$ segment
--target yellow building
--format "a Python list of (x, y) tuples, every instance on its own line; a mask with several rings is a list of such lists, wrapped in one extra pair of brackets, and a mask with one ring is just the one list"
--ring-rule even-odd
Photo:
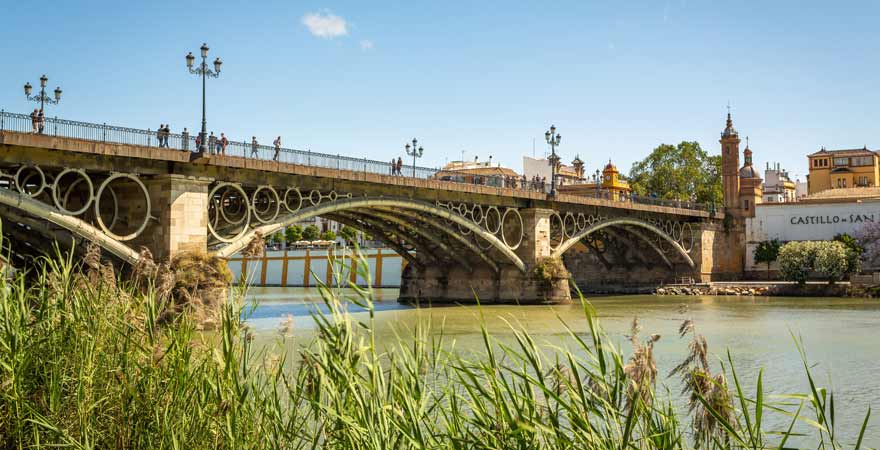
[(809, 164), (808, 187), (808, 193), (812, 194), (831, 189), (855, 188), (880, 186), (880, 159), (875, 152), (867, 149), (827, 150), (823, 147), (819, 152), (808, 155)]
[[(628, 200), (632, 190), (627, 181), (620, 178), (619, 172), (615, 165), (609, 159), (609, 162), (602, 171), (601, 179), (590, 182), (565, 185), (559, 185), (558, 190), (561, 194), (580, 195), (594, 197), (598, 196), (615, 200)], [(582, 168), (582, 163), (578, 158), (575, 165), (580, 165)]]

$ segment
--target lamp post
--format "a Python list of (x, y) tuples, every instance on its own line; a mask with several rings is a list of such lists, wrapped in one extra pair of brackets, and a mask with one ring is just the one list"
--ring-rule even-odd
[(195, 57), (190, 51), (186, 56), (186, 62), (189, 73), (201, 76), (202, 80), (202, 124), (200, 134), (200, 141), (199, 152), (203, 152), (207, 149), (206, 108), (206, 77), (218, 78), (221, 70), (222, 62), (219, 57), (213, 61), (214, 68), (213, 72), (208, 66), (207, 59), (209, 48), (204, 42), (200, 49), (202, 61), (198, 67), (194, 68)]
[(413, 176), (415, 179), (416, 173), (416, 159), (422, 157), (424, 148), (417, 145), (417, 139), (413, 138), (412, 143), (412, 147), (408, 142), (405, 146), (406, 154), (413, 157)]
[(545, 132), (545, 140), (551, 147), (551, 185), (550, 196), (552, 197), (556, 195), (556, 164), (557, 158), (555, 148), (560, 145), (561, 135), (556, 133), (556, 127), (552, 124), (549, 130)]
[(40, 94), (31, 97), (32, 87), (28, 81), (24, 86), (24, 91), (26, 96), (29, 101), (34, 101), (40, 103), (40, 109), (43, 110), (45, 104), (56, 104), (60, 102), (62, 91), (60, 87), (56, 87), (54, 91), (54, 99), (46, 95), (45, 89), (49, 80), (45, 74), (40, 77)]

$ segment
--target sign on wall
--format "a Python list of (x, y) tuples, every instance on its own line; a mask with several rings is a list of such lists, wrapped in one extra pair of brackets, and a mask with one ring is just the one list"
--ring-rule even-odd
[(755, 242), (772, 239), (778, 239), (782, 241), (817, 240), (831, 240), (836, 234), (846, 233), (854, 236), (865, 224), (880, 222), (880, 201), (871, 200), (847, 203), (825, 203), (821, 204), (801, 203), (766, 204), (756, 206), (756, 216), (746, 221), (748, 241)]

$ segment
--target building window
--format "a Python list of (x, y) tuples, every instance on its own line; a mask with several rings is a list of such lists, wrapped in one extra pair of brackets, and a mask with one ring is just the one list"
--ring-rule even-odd
[(749, 202), (746, 198), (744, 201), (744, 210), (748, 211), (749, 209)]
[(861, 156), (859, 157), (855, 157), (851, 158), (851, 166), (870, 166), (874, 164), (873, 156)]
[(847, 166), (849, 163), (849, 158), (843, 157), (835, 157), (834, 159), (833, 157), (833, 162), (834, 166)]

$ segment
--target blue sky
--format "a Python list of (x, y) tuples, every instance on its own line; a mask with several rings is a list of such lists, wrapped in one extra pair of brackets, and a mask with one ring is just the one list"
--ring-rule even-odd
[(520, 171), (522, 154), (544, 154), (543, 132), (553, 122), (563, 135), (562, 156), (568, 162), (578, 153), (592, 171), (611, 158), (625, 171), (659, 144), (695, 139), (714, 154), (729, 100), (740, 136), (749, 135), (757, 164), (779, 161), (793, 174), (806, 174), (806, 154), (820, 148), (880, 147), (876, 124), (880, 74), (880, 2), (775, 1), (757, 2), (675, 0), (633, 1), (482, 2), (436, 1), (378, 2), (254, 1), (174, 2), (47, 1), (39, 7), (27, 2), (3, 2), (0, 31), (4, 51), (0, 82), (0, 109), (28, 112), (21, 86), (45, 73), (65, 91), (63, 102), (48, 112), (67, 118), (145, 128), (169, 122), (174, 131), (198, 129), (200, 118), (199, 80), (186, 72), (184, 56), (205, 41), (225, 63), (222, 77), (208, 82), (208, 129), (244, 140), (255, 134), (264, 144), (280, 133), (286, 146), (386, 160), (402, 155), (405, 142), (417, 136), (426, 149), (422, 165), (441, 165), (447, 160), (488, 156)]

